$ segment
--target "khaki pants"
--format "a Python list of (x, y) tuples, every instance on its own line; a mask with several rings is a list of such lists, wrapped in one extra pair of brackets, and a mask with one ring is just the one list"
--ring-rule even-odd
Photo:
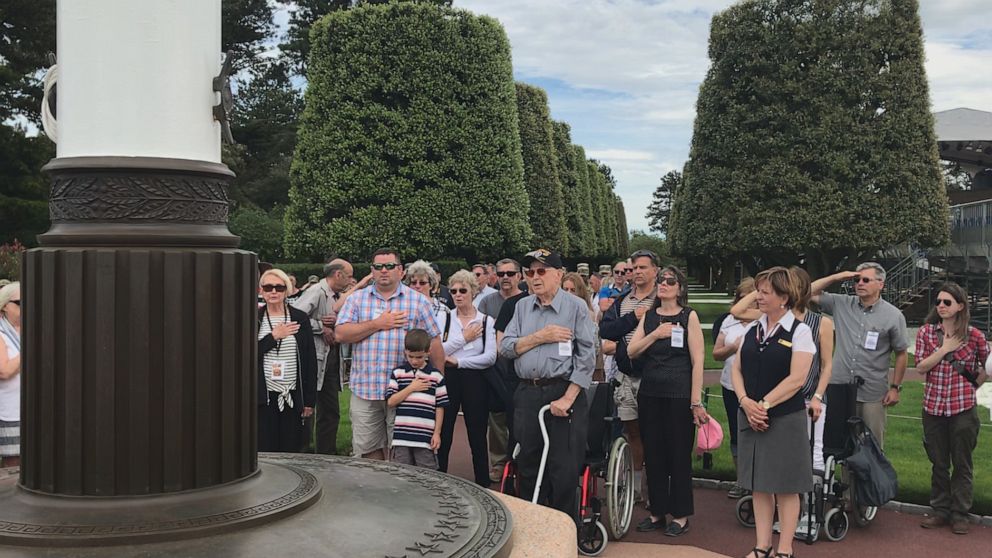
[(881, 449), (884, 449), (884, 438), (886, 423), (886, 410), (881, 401), (876, 402), (857, 402), (856, 409), (856, 415), (862, 418), (876, 439)]

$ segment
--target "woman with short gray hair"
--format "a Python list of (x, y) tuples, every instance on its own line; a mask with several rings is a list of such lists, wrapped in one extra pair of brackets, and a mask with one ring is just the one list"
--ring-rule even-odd
[(465, 423), (472, 455), (473, 469), (476, 483), (484, 487), (490, 486), (487, 434), (489, 413), (489, 385), (484, 373), (496, 362), (497, 344), (493, 319), (479, 311), (472, 303), (480, 288), (476, 275), (466, 270), (460, 270), (449, 278), (449, 288), (456, 304), (446, 350), (445, 380), (448, 386), (449, 407), (444, 414), (441, 433), (441, 445), (438, 451), (439, 470), (447, 473), (448, 459), (459, 409), (463, 410)]

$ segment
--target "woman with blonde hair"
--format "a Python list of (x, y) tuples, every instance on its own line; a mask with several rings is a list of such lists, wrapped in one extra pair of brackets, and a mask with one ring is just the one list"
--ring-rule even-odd
[(571, 272), (564, 275), (562, 281), (562, 289), (580, 298), (585, 302), (589, 309), (591, 319), (596, 323), (596, 313), (591, 301), (591, 293), (588, 286), (582, 276), (575, 272)]
[(7, 467), (20, 465), (20, 399), (21, 367), (20, 344), (21, 324), (20, 287), (19, 282), (12, 282), (0, 288), (0, 466)]
[[(723, 368), (720, 379), (723, 403), (725, 408), (730, 438), (730, 446), (732, 457), (736, 471), (738, 450), (737, 441), (737, 422), (738, 402), (733, 390), (731, 375), (732, 365), (744, 332), (752, 321), (757, 318), (751, 316), (737, 318), (731, 313), (724, 318), (712, 351), (713, 359), (723, 362)], [(735, 290), (735, 304), (755, 291), (754, 279), (750, 277), (745, 277)], [(727, 494), (729, 498), (740, 498), (746, 494), (737, 482)], [(749, 308), (757, 309), (756, 305), (752, 299)]]
[(740, 409), (738, 413), (738, 477), (742, 488), (752, 491), (757, 542), (747, 558), (769, 558), (772, 549), (773, 519), (777, 503), (782, 532), (775, 557), (791, 558), (794, 534), (798, 523), (800, 507), (799, 495), (813, 489), (812, 465), (807, 432), (806, 409), (801, 390), (817, 350), (811, 328), (796, 317), (793, 309), (802, 303), (801, 282), (793, 272), (783, 267), (775, 267), (759, 273), (755, 279), (756, 297), (761, 316), (746, 329), (732, 365), (732, 381)]
[(257, 416), (258, 450), (274, 452), (298, 452), (302, 446), (304, 431), (303, 419), (312, 415), (316, 399), (317, 367), (316, 352), (308, 314), (289, 305), (286, 300), (292, 282), (283, 270), (273, 268), (263, 272), (259, 280), (259, 292), (265, 302), (258, 312), (258, 411)]

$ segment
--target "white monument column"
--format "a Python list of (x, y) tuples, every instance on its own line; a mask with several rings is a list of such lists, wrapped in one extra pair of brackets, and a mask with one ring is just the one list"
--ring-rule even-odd
[(219, 102), (219, 95), (212, 89), (212, 80), (221, 71), (221, 0), (174, 0), (152, 1), (118, 0), (62, 0), (57, 5), (58, 82), (58, 119), (57, 158), (96, 156), (176, 158), (220, 163), (220, 125), (212, 116), (212, 107)]

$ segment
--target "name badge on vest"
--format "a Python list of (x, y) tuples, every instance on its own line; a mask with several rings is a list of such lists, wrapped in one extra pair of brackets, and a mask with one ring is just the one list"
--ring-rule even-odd
[(878, 345), (879, 333), (878, 331), (869, 331), (866, 336), (864, 348), (868, 350), (876, 350)]
[(778, 343), (785, 347), (789, 348), (793, 347), (791, 342), (784, 339), (780, 339), (779, 338)]
[(558, 343), (558, 352), (559, 356), (563, 356), (568, 357), (572, 356), (572, 341), (570, 340), (568, 341), (563, 341)]
[(679, 326), (673, 326), (671, 333), (671, 346), (674, 348), (683, 348), (685, 345), (685, 331), (683, 327)]

